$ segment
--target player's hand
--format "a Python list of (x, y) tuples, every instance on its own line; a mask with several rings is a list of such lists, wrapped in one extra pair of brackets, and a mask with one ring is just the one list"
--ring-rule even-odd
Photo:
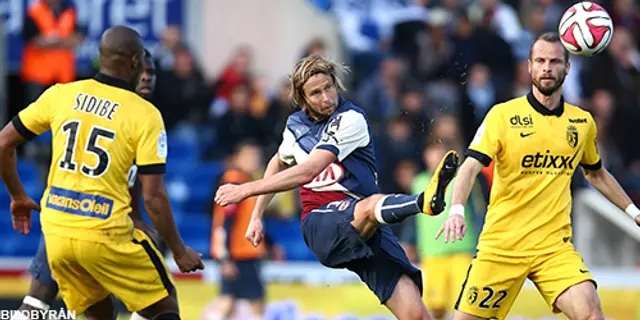
[(251, 220), (248, 226), (245, 234), (245, 238), (251, 242), (254, 247), (256, 247), (261, 243), (264, 238), (263, 227), (261, 220), (262, 219), (251, 219)]
[(174, 260), (178, 266), (181, 272), (186, 273), (204, 269), (204, 265), (201, 259), (202, 255), (190, 247), (186, 246), (184, 253), (178, 256), (174, 254)]
[(234, 279), (237, 277), (238, 271), (236, 265), (232, 262), (230, 261), (226, 261), (221, 264), (221, 275), (226, 279)]
[(10, 206), (10, 211), (12, 215), (13, 224), (14, 230), (26, 235), (29, 234), (32, 223), (31, 216), (31, 211), (34, 210), (39, 212), (41, 209), (39, 205), (35, 201), (28, 197), (24, 198), (20, 198), (12, 199)]
[(635, 219), (636, 224), (639, 226), (640, 226), (640, 216), (637, 216)]
[(439, 235), (444, 234), (444, 239), (445, 243), (448, 243), (450, 239), (454, 243), (456, 239), (461, 240), (463, 239), (467, 229), (465, 220), (463, 216), (456, 214), (451, 215), (443, 225), (436, 236), (436, 240), (441, 236)]
[(243, 188), (243, 185), (230, 184), (226, 184), (218, 188), (215, 197), (215, 201), (218, 205), (225, 206), (231, 204), (235, 204), (240, 202), (244, 200), (250, 195), (246, 193), (246, 188)]

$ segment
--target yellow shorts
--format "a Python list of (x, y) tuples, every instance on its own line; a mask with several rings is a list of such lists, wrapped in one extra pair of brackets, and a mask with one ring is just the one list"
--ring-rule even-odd
[(479, 252), (470, 265), (464, 285), (456, 303), (455, 309), (474, 316), (489, 319), (505, 319), (519, 292), (527, 277), (534, 283), (549, 306), (556, 313), (561, 312), (554, 307), (556, 299), (567, 289), (574, 285), (587, 281), (596, 283), (583, 262), (581, 256), (572, 245), (568, 244), (555, 252), (547, 254), (529, 257), (510, 257), (484, 252)]
[(69, 238), (56, 235), (45, 235), (45, 240), (49, 263), (53, 277), (59, 285), (61, 295), (68, 309), (81, 313), (94, 304), (105, 299), (111, 292), (124, 303), (129, 311), (133, 312), (142, 310), (168, 296), (174, 288), (173, 281), (161, 255), (144, 232), (135, 229), (133, 240), (128, 242), (112, 243), (100, 243)]
[(470, 264), (472, 260), (472, 254), (459, 253), (450, 255), (434, 257), (429, 257), (422, 260), (421, 265), (423, 273), (425, 290), (423, 298), (426, 305), (429, 310), (451, 310), (454, 306), (464, 281)]

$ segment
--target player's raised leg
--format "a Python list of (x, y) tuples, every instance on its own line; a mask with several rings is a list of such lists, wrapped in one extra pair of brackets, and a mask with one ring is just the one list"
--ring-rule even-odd
[(564, 313), (570, 320), (603, 320), (604, 318), (601, 308), (599, 298), (594, 284), (590, 281), (585, 281), (570, 287), (559, 296), (555, 303), (555, 307)]
[(438, 215), (445, 209), (445, 194), (448, 186), (455, 176), (458, 168), (458, 156), (456, 152), (452, 150), (445, 155), (434, 173), (434, 177), (427, 186), (422, 194), (414, 195), (397, 194), (385, 195), (377, 194), (362, 200), (357, 203), (354, 211), (354, 218), (351, 223), (354, 228), (359, 231), (361, 235), (364, 239), (368, 239), (375, 230), (379, 224), (391, 224), (401, 222), (410, 216), (420, 213), (424, 213), (430, 215)]

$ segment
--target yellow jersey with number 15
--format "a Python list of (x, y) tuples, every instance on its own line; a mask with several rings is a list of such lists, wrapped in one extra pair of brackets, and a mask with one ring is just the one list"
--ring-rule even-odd
[(36, 101), (23, 110), (12, 121), (18, 132), (28, 140), (51, 129), (52, 135), (52, 155), (47, 187), (41, 201), (41, 225), (44, 233), (85, 240), (104, 242), (114, 242), (133, 239), (133, 224), (129, 217), (131, 200), (128, 190), (128, 171), (135, 161), (139, 174), (161, 174), (165, 172), (167, 149), (167, 139), (161, 114), (153, 105), (136, 94), (133, 87), (124, 81), (98, 73), (94, 79), (55, 85), (46, 90)]
[(495, 158), (494, 177), (486, 219), (478, 244), (478, 250), (511, 256), (527, 256), (553, 252), (562, 244), (570, 241), (572, 234), (570, 213), (571, 205), (570, 181), (578, 165), (594, 171), (602, 167), (596, 144), (597, 129), (592, 116), (587, 112), (562, 100), (557, 108), (550, 110), (545, 107), (531, 94), (494, 106), (489, 112), (477, 132), (466, 154), (480, 161), (486, 166)]

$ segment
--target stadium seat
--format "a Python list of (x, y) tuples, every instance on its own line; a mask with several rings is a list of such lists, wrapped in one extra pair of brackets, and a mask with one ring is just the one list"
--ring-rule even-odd
[(40, 143), (51, 143), (52, 135), (51, 131), (48, 131), (44, 133), (35, 137), (33, 141)]
[(32, 182), (42, 184), (41, 168), (34, 161), (23, 158), (19, 158), (17, 162), (17, 167), (20, 178), (24, 183)]
[(209, 257), (210, 255), (209, 251), (212, 219), (210, 215), (206, 215), (198, 212), (185, 212), (184, 218), (179, 225), (179, 230), (186, 244), (195, 250), (203, 254), (204, 257)]
[(265, 228), (267, 235), (271, 238), (273, 242), (279, 244), (285, 249), (285, 253), (287, 260), (306, 261), (313, 261), (317, 259), (307, 247), (304, 241), (300, 228), (300, 223), (298, 217), (292, 217), (287, 219), (267, 218), (265, 220)]
[(168, 146), (167, 171), (174, 173), (187, 173), (193, 171), (199, 160), (199, 151), (197, 141), (187, 139), (173, 138), (169, 138)]

